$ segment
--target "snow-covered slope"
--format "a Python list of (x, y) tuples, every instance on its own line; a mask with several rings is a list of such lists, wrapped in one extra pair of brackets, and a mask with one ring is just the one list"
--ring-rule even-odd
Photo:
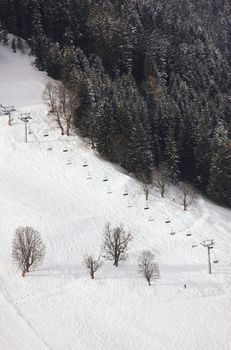
[[(64, 350), (153, 350), (205, 350), (230, 350), (231, 298), (230, 233), (231, 211), (215, 205), (199, 196), (186, 213), (182, 209), (179, 189), (173, 188), (169, 190), (165, 199), (161, 199), (158, 192), (152, 191), (149, 202), (149, 210), (145, 210), (145, 198), (139, 184), (117, 167), (103, 161), (76, 136), (62, 137), (53, 121), (48, 118), (41, 97), (44, 86), (48, 80), (47, 76), (30, 65), (31, 59), (23, 55), (11, 53), (8, 49), (0, 47), (0, 103), (17, 107), (12, 127), (8, 126), (6, 116), (0, 116), (0, 206), (1, 217), (0, 236), (0, 350)], [(133, 235), (128, 258), (117, 268), (107, 261), (96, 275), (96, 280), (91, 281), (82, 263), (82, 256), (87, 252), (98, 253), (101, 245), (103, 228), (108, 221), (115, 225), (122, 223)], [(11, 263), (11, 244), (15, 229), (21, 225), (29, 225), (40, 231), (47, 248), (46, 260), (41, 268), (23, 279)], [(161, 279), (150, 287), (137, 271), (137, 259), (142, 249), (149, 249), (153, 251), (160, 266)], [(213, 259), (219, 259), (219, 264), (213, 264), (213, 275), (207, 275), (207, 252), (199, 243), (206, 239), (215, 239), (215, 248), (211, 253)], [(21, 112), (31, 112), (30, 132), (28, 145), (24, 143), (24, 126), (18, 117)], [(198, 247), (192, 248), (194, 242), (198, 242)], [(170, 235), (171, 230), (175, 231), (176, 235)], [(89, 167), (82, 167), (86, 161)], [(102, 181), (106, 175), (109, 181)], [(126, 189), (128, 196), (122, 196)]]

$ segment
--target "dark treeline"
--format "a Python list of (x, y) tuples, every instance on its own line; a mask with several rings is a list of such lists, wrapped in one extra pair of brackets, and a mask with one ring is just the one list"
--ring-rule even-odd
[(231, 100), (230, 96), (231, 78), (231, 7), (228, 0), (58, 0), (0, 0), (1, 37), (7, 31), (28, 41), (36, 60), (37, 67), (56, 79), (62, 80), (76, 102), (73, 111), (73, 123), (81, 135), (89, 138), (92, 144), (103, 157), (119, 164), (143, 180), (148, 182), (153, 168), (164, 162), (168, 167), (173, 183), (183, 180), (191, 183), (218, 203), (231, 207)]

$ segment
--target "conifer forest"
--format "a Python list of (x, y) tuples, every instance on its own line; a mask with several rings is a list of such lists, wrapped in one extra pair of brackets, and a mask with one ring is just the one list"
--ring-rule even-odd
[(23, 50), (22, 39), (27, 42), (35, 58), (35, 64), (39, 70), (46, 71), (50, 77), (62, 82), (67, 92), (71, 107), (71, 123), (78, 134), (87, 139), (103, 158), (121, 166), (129, 173), (134, 175), (145, 183), (150, 183), (153, 169), (165, 165), (172, 183), (177, 184), (180, 180), (189, 183), (218, 204), (231, 207), (231, 12), (230, 0), (55, 0), (0, 0), (0, 41), (7, 45), (7, 33), (14, 34), (12, 49)]

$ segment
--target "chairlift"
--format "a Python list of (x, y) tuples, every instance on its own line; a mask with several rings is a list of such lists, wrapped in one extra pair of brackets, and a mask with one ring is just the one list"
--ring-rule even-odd
[(66, 164), (69, 165), (73, 164), (72, 163), (71, 159), (70, 161), (69, 159)]
[(63, 149), (64, 154), (65, 153), (69, 151), (66, 147), (65, 149)]
[(46, 149), (49, 151), (51, 151), (53, 149), (52, 146), (50, 146)]
[(108, 189), (107, 194), (112, 194), (113, 192), (110, 188), (109, 186)]
[(88, 165), (86, 161), (83, 163), (83, 167), (88, 167)]
[(47, 137), (49, 136), (49, 134), (45, 134), (42, 136)]
[(175, 235), (177, 233), (173, 230), (171, 230), (170, 235)]
[(186, 233), (187, 238), (188, 237), (193, 235), (190, 233)]
[(168, 219), (164, 222), (166, 223), (170, 223), (171, 222), (170, 219)]
[(28, 133), (29, 135), (33, 134), (33, 131), (31, 130), (30, 129)]
[(154, 219), (151, 215), (148, 219), (149, 222), (154, 221)]
[(88, 180), (92, 179), (92, 177), (88, 171), (87, 181)]
[(108, 180), (107, 176), (106, 175), (103, 179), (103, 182), (107, 182)]
[(126, 190), (123, 194), (123, 196), (128, 196), (128, 192)]
[(149, 207), (147, 203), (146, 206), (145, 205), (144, 210), (149, 210)]
[(215, 255), (213, 262), (215, 264), (219, 263), (219, 258), (218, 260), (216, 256)]
[(198, 246), (198, 245), (195, 241), (192, 245), (192, 248), (194, 248)]

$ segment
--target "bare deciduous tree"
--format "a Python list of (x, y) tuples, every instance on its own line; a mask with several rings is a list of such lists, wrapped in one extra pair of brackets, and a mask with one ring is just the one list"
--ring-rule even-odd
[(67, 136), (71, 135), (70, 134), (70, 130), (75, 106), (75, 102), (73, 96), (70, 92), (65, 86), (62, 82), (48, 82), (43, 93), (43, 99), (48, 105), (50, 109), (50, 113), (54, 116), (57, 123), (61, 131), (62, 136), (66, 132)]
[(169, 174), (167, 166), (165, 163), (163, 163), (156, 169), (158, 170), (154, 172), (153, 177), (153, 185), (157, 187), (160, 191), (162, 199), (163, 198), (164, 198), (166, 190), (166, 188), (168, 184)]
[(191, 186), (187, 184), (185, 184), (181, 187), (183, 196), (181, 204), (183, 206), (184, 210), (185, 212), (189, 206), (191, 206), (192, 203), (195, 196), (194, 192)]
[(89, 271), (92, 280), (93, 279), (94, 279), (95, 272), (102, 266), (101, 256), (100, 256), (97, 258), (96, 258), (92, 255), (85, 255), (84, 258), (84, 263), (86, 267)]
[(147, 251), (143, 251), (139, 259), (139, 263), (138, 265), (139, 271), (146, 279), (150, 287), (151, 283), (151, 278), (155, 279), (155, 280), (160, 278), (159, 270), (159, 266), (158, 265), (154, 260), (154, 254), (150, 253), (152, 252), (148, 250)]
[(132, 237), (130, 233), (126, 233), (124, 229), (123, 225), (118, 226), (112, 229), (109, 222), (105, 227), (104, 233), (104, 237), (103, 248), (106, 254), (105, 255), (105, 259), (113, 261), (114, 266), (118, 267), (118, 264), (120, 260), (125, 259), (126, 255), (125, 255), (128, 249), (128, 244), (132, 239)]
[(40, 237), (40, 233), (31, 227), (25, 226), (27, 227), (20, 227), (16, 229), (15, 236), (13, 240), (12, 249), (12, 254), (13, 260), (21, 271), (24, 278), (27, 272), (28, 274), (32, 268), (36, 268), (43, 260), (45, 256), (45, 246)]
[(142, 188), (145, 195), (146, 202), (147, 200), (148, 202), (149, 194), (149, 193), (152, 187), (152, 184), (146, 183), (142, 183)]

